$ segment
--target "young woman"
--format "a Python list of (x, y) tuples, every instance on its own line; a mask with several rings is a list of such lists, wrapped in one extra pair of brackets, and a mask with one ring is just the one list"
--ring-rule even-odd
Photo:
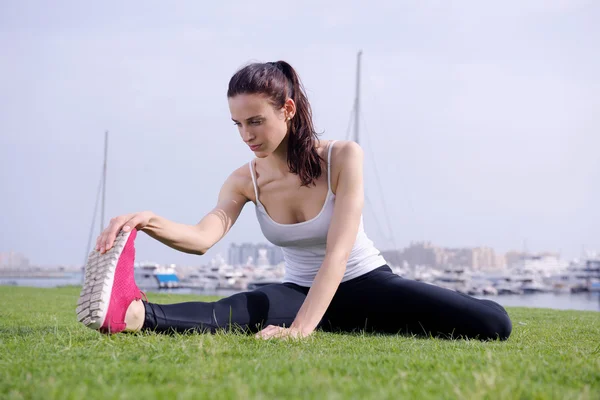
[[(115, 217), (97, 240), (96, 249), (90, 256), (77, 310), (79, 322), (103, 332), (150, 330), (159, 332), (214, 331), (221, 328), (239, 327), (261, 338), (307, 337), (318, 328), (329, 331), (347, 331), (362, 330), (378, 332), (505, 340), (511, 334), (512, 324), (504, 308), (492, 301), (478, 299), (436, 286), (406, 279), (394, 274), (363, 230), (363, 152), (356, 142), (319, 140), (313, 125), (310, 106), (296, 71), (285, 61), (251, 64), (241, 69), (230, 79), (227, 96), (232, 119), (242, 139), (256, 157), (233, 172), (222, 186), (216, 207), (196, 225), (186, 225), (173, 222), (147, 211)], [(202, 255), (227, 234), (247, 202), (253, 202), (263, 234), (272, 243), (281, 247), (285, 258), (285, 275), (283, 283), (270, 285), (212, 302), (190, 302), (167, 305), (156, 304), (141, 300), (142, 294), (134, 280), (134, 241), (137, 231), (142, 231), (170, 247), (188, 253)]]

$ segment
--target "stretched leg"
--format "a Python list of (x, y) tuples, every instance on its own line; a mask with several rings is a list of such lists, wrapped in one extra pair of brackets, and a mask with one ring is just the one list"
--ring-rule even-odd
[(388, 266), (383, 266), (365, 275), (341, 284), (327, 312), (323, 327), (332, 330), (350, 330), (363, 329), (393, 333), (401, 332), (449, 337), (477, 338), (483, 340), (499, 338), (505, 340), (510, 336), (512, 324), (504, 308), (493, 301), (477, 299), (457, 292), (421, 282), (405, 279), (393, 273)]
[(192, 330), (212, 333), (221, 328), (240, 328), (245, 331), (256, 332), (268, 325), (290, 326), (302, 304), (309, 289), (290, 283), (268, 285), (253, 291), (240, 293), (219, 300), (215, 302), (188, 302), (168, 305), (149, 303), (144, 303), (145, 318), (142, 329), (160, 332), (184, 332)]
[(134, 265), (135, 253), (134, 241), (137, 233), (135, 229), (130, 232), (119, 232), (111, 249), (105, 253), (92, 252), (88, 258), (83, 285), (76, 310), (78, 320), (88, 327), (106, 333), (116, 333), (126, 330), (153, 329), (160, 332), (196, 330), (213, 332), (219, 328), (236, 327), (253, 331), (258, 329), (261, 325), (291, 325), (306, 296), (308, 289), (290, 283), (270, 285), (251, 292), (240, 293), (212, 303), (194, 302), (166, 305), (155, 304), (141, 301), (144, 295), (135, 283)]

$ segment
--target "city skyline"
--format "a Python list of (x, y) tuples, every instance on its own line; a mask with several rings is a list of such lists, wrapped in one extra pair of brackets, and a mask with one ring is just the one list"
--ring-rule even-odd
[[(580, 260), (589, 256), (599, 255), (600, 251), (593, 249), (584, 249), (578, 257), (566, 258), (558, 252), (551, 249), (539, 251), (530, 251), (525, 248), (519, 249), (510, 249), (504, 252), (498, 251), (490, 246), (479, 246), (471, 247), (465, 246), (451, 247), (433, 243), (429, 241), (411, 241), (407, 246), (400, 249), (384, 249), (380, 251), (389, 263), (393, 263), (397, 255), (419, 248), (436, 250), (438, 258), (442, 252), (442, 262), (436, 266), (450, 265), (456, 265), (452, 262), (448, 262), (448, 254), (444, 257), (443, 252), (477, 251), (490, 254), (482, 254), (484, 262), (479, 262), (480, 266), (487, 263), (489, 268), (501, 268), (509, 266), (523, 257), (552, 256), (565, 261)], [(204, 265), (220, 255), (231, 265), (244, 265), (250, 256), (255, 262), (259, 258), (258, 249), (266, 249), (266, 258), (272, 266), (284, 261), (280, 248), (265, 240), (261, 242), (232, 242), (225, 251), (213, 253), (211, 257), (202, 257), (195, 263), (190, 263), (186, 265)], [(14, 251), (4, 251), (0, 250), (0, 268), (39, 267), (43, 268), (60, 266), (71, 267), (79, 266), (65, 263), (51, 264), (35, 264), (30, 262), (29, 257), (25, 254)], [(157, 262), (164, 265), (177, 264), (168, 260), (152, 260), (148, 262)], [(149, 260), (142, 256), (137, 259)]]

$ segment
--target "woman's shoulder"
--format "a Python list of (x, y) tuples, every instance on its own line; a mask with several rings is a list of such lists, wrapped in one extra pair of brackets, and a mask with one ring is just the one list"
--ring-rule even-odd
[(343, 171), (358, 167), (362, 169), (363, 155), (363, 151), (360, 145), (353, 141), (339, 140), (329, 145), (334, 145), (331, 149), (331, 183), (333, 192), (337, 194), (337, 184), (339, 180), (340, 173)]
[(248, 182), (252, 183), (252, 175), (251, 177), (249, 162), (244, 163), (244, 164), (232, 171), (227, 179), (236, 183), (236, 184), (240, 184), (244, 185), (248, 183)]
[(248, 161), (241, 166), (236, 169), (231, 173), (227, 179), (227, 182), (238, 192), (243, 195), (250, 200), (254, 197), (253, 194), (254, 193), (253, 186), (252, 176), (250, 172), (250, 169)]
[(351, 162), (357, 159), (362, 159), (364, 153), (361, 147), (358, 143), (354, 141), (344, 140), (334, 140), (336, 141), (331, 141), (330, 146), (333, 146), (331, 150), (332, 156), (332, 162), (338, 164), (344, 164), (348, 162)]

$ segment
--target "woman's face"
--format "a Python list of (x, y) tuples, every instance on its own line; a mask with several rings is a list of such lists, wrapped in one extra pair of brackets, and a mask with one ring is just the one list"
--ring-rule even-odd
[(240, 94), (228, 99), (231, 117), (238, 129), (242, 139), (255, 154), (258, 158), (264, 158), (276, 150), (285, 138), (288, 130), (288, 125), (287, 118), (293, 116), (293, 107), (289, 107), (289, 101), (293, 105), (293, 100), (288, 100), (282, 109), (275, 109), (266, 96), (261, 94)]

